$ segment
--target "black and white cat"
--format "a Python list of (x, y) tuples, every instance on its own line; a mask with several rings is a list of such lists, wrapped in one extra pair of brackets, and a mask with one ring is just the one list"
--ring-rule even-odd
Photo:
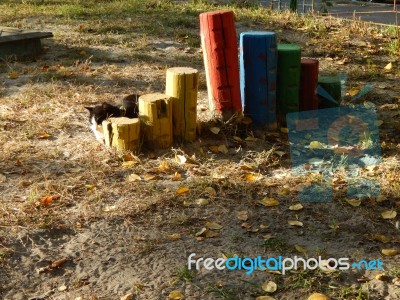
[(94, 134), (97, 140), (104, 143), (104, 138), (102, 126), (102, 122), (108, 118), (113, 117), (123, 117), (134, 118), (138, 117), (138, 101), (139, 95), (135, 94), (131, 94), (123, 98), (122, 102), (120, 107), (111, 104), (107, 102), (103, 102), (102, 104), (92, 107), (85, 107), (89, 112), (89, 128)]

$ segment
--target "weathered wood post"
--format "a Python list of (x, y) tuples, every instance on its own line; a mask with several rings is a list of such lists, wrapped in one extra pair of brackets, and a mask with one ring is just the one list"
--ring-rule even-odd
[(172, 126), (172, 102), (173, 98), (161, 93), (153, 93), (140, 96), (139, 99), (139, 117), (142, 123), (142, 127), (144, 134), (144, 142), (150, 149), (163, 148), (168, 148), (173, 143)]
[(276, 91), (277, 69), (277, 50), (276, 37), (274, 32), (245, 32), (240, 35), (240, 83), (242, 102), (244, 109), (244, 113), (250, 117), (256, 125), (265, 126), (269, 129), (276, 129)]
[(277, 48), (278, 50), (278, 58), (277, 81), (277, 105), (280, 124), (285, 126), (286, 120), (286, 113), (295, 112), (299, 111), (299, 96), (300, 74), (301, 51), (299, 46), (292, 44), (278, 44)]
[(129, 151), (127, 150), (133, 151), (138, 150), (140, 145), (140, 122), (138, 118), (134, 118), (132, 119), (124, 117), (117, 118), (110, 118), (102, 122), (105, 145), (113, 148), (120, 152)]
[(314, 110), (318, 110), (318, 97), (316, 93), (318, 82), (318, 68), (319, 64), (318, 60), (314, 59), (307, 59), (303, 58), (301, 61), (300, 91), (300, 111)]
[(221, 114), (224, 119), (228, 119), (234, 114), (242, 111), (240, 92), (238, 50), (236, 38), (236, 31), (234, 21), (234, 13), (231, 11), (213, 11), (200, 14), (200, 31), (206, 74), (208, 92), (209, 104), (211, 111), (218, 114)]
[(166, 75), (166, 95), (174, 98), (172, 102), (173, 134), (174, 138), (185, 141), (194, 141), (196, 137), (197, 115), (197, 103), (198, 81), (198, 70), (191, 68), (177, 67), (168, 69)]

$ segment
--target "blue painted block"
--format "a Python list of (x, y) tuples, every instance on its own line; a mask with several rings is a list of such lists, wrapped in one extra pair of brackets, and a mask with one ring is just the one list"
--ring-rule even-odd
[(276, 36), (274, 32), (262, 31), (258, 32), (244, 32), (240, 34), (240, 83), (242, 103), (245, 115), (249, 116), (256, 125), (265, 126), (270, 129), (276, 129), (276, 91), (277, 69), (277, 49)]

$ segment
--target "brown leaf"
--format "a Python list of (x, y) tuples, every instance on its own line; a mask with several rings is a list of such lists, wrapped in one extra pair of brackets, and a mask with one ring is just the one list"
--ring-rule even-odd
[(247, 221), (248, 219), (248, 211), (244, 211), (246, 210), (242, 211), (238, 211), (236, 214), (237, 218), (241, 221)]

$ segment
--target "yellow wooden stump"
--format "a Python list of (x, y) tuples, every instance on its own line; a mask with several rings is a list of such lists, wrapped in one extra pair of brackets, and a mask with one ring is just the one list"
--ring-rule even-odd
[(173, 138), (172, 133), (172, 98), (163, 93), (153, 93), (140, 96), (139, 99), (139, 116), (142, 123), (142, 128), (144, 132), (144, 141), (147, 146), (152, 149), (159, 148), (167, 148), (172, 145)]
[(198, 79), (198, 72), (196, 69), (184, 67), (168, 68), (166, 75), (166, 94), (174, 98), (173, 101), (173, 134), (175, 138), (187, 141), (194, 141), (196, 137), (197, 105)]
[(117, 118), (110, 118), (102, 122), (105, 144), (106, 146), (114, 148), (120, 152), (128, 151), (126, 150), (134, 151), (138, 149), (140, 144), (140, 122), (138, 118), (132, 118), (121, 117)]

